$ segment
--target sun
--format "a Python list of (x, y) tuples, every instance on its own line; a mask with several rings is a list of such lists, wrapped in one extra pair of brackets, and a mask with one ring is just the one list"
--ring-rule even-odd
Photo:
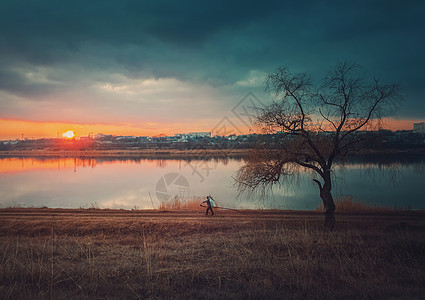
[(62, 136), (65, 138), (71, 139), (74, 138), (75, 134), (73, 131), (69, 130), (69, 131), (63, 133)]

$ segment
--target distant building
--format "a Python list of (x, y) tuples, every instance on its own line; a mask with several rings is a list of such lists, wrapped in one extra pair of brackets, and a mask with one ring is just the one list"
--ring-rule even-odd
[(103, 141), (108, 140), (112, 140), (113, 136), (111, 135), (106, 135), (101, 133), (97, 133), (99, 134), (96, 134), (94, 138), (97, 140), (101, 140)]
[(187, 141), (188, 139), (205, 138), (210, 138), (211, 136), (211, 132), (189, 132), (191, 133), (174, 134), (174, 138), (179, 141)]
[(189, 137), (194, 138), (198, 138), (211, 137), (211, 132), (190, 132), (188, 135)]
[(413, 126), (413, 132), (416, 133), (425, 133), (425, 122), (421, 122), (419, 123), (414, 123)]
[(174, 134), (174, 135), (170, 140), (174, 142), (187, 142), (188, 140), (188, 135), (186, 134)]

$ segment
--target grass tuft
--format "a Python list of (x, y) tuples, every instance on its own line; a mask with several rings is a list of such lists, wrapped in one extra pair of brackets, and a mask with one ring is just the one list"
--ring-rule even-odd
[(159, 210), (162, 211), (173, 211), (190, 210), (194, 211), (199, 210), (200, 206), (200, 203), (205, 200), (201, 197), (195, 197), (184, 199), (176, 196), (168, 202), (164, 202), (160, 204)]
[[(369, 205), (356, 200), (355, 200), (353, 196), (349, 195), (344, 195), (339, 197), (335, 200), (336, 212), (384, 212), (395, 211), (395, 209), (391, 209), (390, 207), (374, 205)], [(324, 211), (323, 203), (315, 211)]]

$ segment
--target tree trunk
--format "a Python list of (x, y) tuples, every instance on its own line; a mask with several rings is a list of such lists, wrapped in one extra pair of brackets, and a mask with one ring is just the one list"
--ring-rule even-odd
[(320, 195), (324, 204), (325, 210), (325, 227), (330, 230), (333, 230), (335, 223), (335, 216), (334, 214), (335, 210), (335, 206), (331, 192), (330, 188), (327, 188), (325, 183), (322, 190), (321, 195)]
[(325, 210), (325, 227), (330, 230), (333, 230), (335, 223), (335, 206), (331, 191), (332, 186), (331, 184), (331, 180), (330, 171), (326, 171), (323, 177), (324, 182), (322, 187), (322, 185), (318, 180), (314, 179), (314, 181), (318, 184), (320, 192), (320, 196), (323, 202), (323, 203)]

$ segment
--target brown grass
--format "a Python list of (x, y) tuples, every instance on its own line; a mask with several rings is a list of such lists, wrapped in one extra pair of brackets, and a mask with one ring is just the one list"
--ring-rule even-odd
[[(370, 205), (366, 204), (354, 199), (354, 197), (350, 195), (343, 195), (335, 200), (336, 211), (339, 212), (388, 212), (395, 211), (397, 210), (386, 206)], [(324, 209), (323, 203), (315, 210), (323, 213)]]
[(41, 299), (50, 298), (81, 299), (103, 298), (108, 299), (169, 298), (238, 299), (242, 298), (353, 299), (422, 298), (425, 291), (425, 212), (337, 213), (337, 228), (333, 233), (322, 229), (323, 215), (315, 212), (247, 211), (243, 214), (221, 210), (213, 217), (206, 217), (202, 208), (195, 211), (161, 212), (106, 210), (14, 209), (0, 209), (0, 295), (5, 299)]
[(164, 202), (160, 204), (159, 210), (162, 211), (166, 211), (170, 210), (174, 211), (189, 210), (195, 211), (200, 209), (200, 205), (205, 199), (201, 197), (194, 197), (186, 199), (183, 199), (179, 197), (175, 196), (173, 199), (168, 202)]

